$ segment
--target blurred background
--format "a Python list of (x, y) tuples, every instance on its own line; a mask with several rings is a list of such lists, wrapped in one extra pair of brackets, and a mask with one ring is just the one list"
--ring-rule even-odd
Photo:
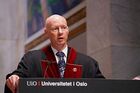
[(101, 70), (107, 79), (131, 79), (140, 74), (140, 14), (140, 0), (0, 0), (0, 74), (0, 93), (3, 93), (5, 80), (6, 75), (16, 69), (17, 65), (24, 54), (25, 53), (32, 50), (40, 49), (48, 45), (50, 42), (44, 34), (43, 28), (44, 24), (44, 20), (49, 16), (53, 14), (58, 14), (62, 15), (67, 19), (70, 30), (69, 41), (68, 40), (69, 45), (73, 47), (78, 51), (92, 57), (98, 61)]

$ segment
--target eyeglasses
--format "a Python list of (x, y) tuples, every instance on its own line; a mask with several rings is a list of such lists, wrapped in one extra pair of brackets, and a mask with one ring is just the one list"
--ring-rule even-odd
[(64, 31), (68, 30), (68, 26), (58, 26), (60, 27), (55, 27), (50, 30), (55, 32), (56, 31), (62, 30), (63, 31)]

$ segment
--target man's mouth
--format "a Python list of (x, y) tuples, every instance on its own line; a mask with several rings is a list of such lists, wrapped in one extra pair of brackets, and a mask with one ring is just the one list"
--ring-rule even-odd
[(63, 39), (63, 37), (59, 37), (58, 39)]

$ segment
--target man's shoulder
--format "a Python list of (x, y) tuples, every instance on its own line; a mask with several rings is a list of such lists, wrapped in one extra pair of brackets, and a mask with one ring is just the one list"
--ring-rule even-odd
[(78, 52), (77, 53), (77, 58), (81, 60), (84, 60), (85, 62), (85, 60), (89, 62), (93, 61), (92, 62), (94, 61), (95, 62), (97, 61), (93, 58), (85, 54)]
[(23, 55), (25, 56), (32, 57), (38, 57), (44, 55), (44, 52), (41, 50), (32, 50), (27, 52)]
[(83, 58), (93, 59), (91, 57), (85, 54), (78, 52), (77, 51), (77, 56)]
[(26, 51), (25, 55), (33, 55), (38, 54), (43, 52), (40, 50), (31, 50), (27, 52)]

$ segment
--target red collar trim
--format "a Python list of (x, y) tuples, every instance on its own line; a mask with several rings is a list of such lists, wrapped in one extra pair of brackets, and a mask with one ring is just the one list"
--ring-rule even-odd
[(68, 52), (68, 56), (67, 63), (74, 64), (74, 62), (76, 58), (77, 54), (74, 48), (68, 47), (69, 51)]

